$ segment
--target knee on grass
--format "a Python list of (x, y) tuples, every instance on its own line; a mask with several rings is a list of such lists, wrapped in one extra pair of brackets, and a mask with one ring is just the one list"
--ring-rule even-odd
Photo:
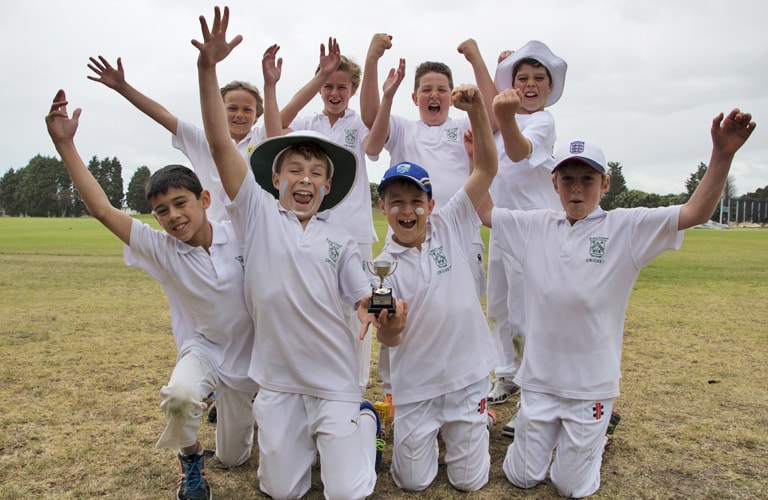
[(175, 382), (165, 386), (161, 389), (160, 393), (163, 400), (160, 406), (168, 417), (185, 418), (189, 418), (196, 419), (202, 417), (206, 404), (199, 399), (195, 387), (182, 383)]

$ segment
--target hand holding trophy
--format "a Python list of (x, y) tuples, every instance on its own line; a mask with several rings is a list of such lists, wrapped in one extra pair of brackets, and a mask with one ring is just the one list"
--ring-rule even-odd
[(372, 294), (368, 308), (368, 312), (377, 314), (383, 310), (387, 310), (390, 314), (394, 314), (396, 310), (395, 300), (393, 296), (392, 289), (384, 285), (384, 279), (394, 273), (397, 267), (397, 262), (380, 261), (366, 261), (366, 265), (369, 272), (379, 277), (380, 283), (378, 288), (372, 286)]

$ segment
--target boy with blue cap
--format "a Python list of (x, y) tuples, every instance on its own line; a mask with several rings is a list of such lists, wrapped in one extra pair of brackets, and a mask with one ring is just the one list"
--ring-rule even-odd
[(439, 432), (446, 446), (447, 475), (452, 486), (463, 491), (475, 491), (487, 484), (490, 466), (488, 422), (486, 398), (490, 385), (488, 374), (496, 358), (490, 333), (474, 288), (472, 243), (481, 223), (476, 211), (488, 197), (488, 190), (496, 172), (497, 158), (489, 119), (479, 90), (474, 85), (461, 85), (452, 92), (452, 105), (467, 112), (473, 130), (475, 168), (463, 186), (440, 210), (434, 210), (433, 188), (428, 171), (416, 164), (402, 161), (388, 169), (379, 185), (379, 206), (392, 231), (378, 260), (397, 262), (397, 269), (384, 280), (395, 296), (409, 302), (409, 316), (399, 344), (388, 349), (392, 402), (396, 406), (391, 474), (396, 486), (407, 490), (422, 491), (431, 484), (437, 473), (438, 462), (437, 437)]

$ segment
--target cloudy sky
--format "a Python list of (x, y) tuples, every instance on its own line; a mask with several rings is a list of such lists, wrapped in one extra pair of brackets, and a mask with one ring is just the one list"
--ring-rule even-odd
[[(321, 42), (336, 36), (344, 53), (362, 64), (371, 36), (379, 31), (393, 35), (393, 47), (380, 62), (380, 78), (403, 56), (408, 63), (406, 82), (413, 82), (413, 68), (424, 60), (439, 60), (453, 68), (455, 83), (473, 82), (470, 66), (455, 49), (465, 38), (475, 38), (493, 73), (500, 50), (518, 48), (531, 38), (543, 41), (569, 64), (563, 98), (550, 109), (557, 123), (558, 145), (577, 137), (601, 144), (608, 160), (621, 162), (629, 188), (662, 194), (684, 192), (684, 182), (700, 162), (708, 163), (711, 149), (709, 130), (712, 117), (735, 107), (752, 113), (759, 127), (737, 156), (731, 172), (739, 195), (768, 185), (768, 3), (764, 0), (613, 0), (544, 0), (527, 3), (513, 0), (368, 2), (360, 0), (331, 2), (231, 0), (230, 35), (242, 34), (245, 40), (218, 69), (221, 83), (240, 78), (262, 86), (260, 60), (265, 47), (278, 42), (284, 62), (277, 100), (281, 106), (313, 75)], [(76, 141), (83, 157), (117, 157), (122, 163), (125, 186), (136, 168), (144, 164), (153, 171), (167, 163), (189, 163), (171, 144), (169, 134), (105, 86), (89, 80), (88, 56), (103, 55), (112, 62), (122, 56), (128, 81), (181, 118), (201, 125), (195, 64), (197, 52), (189, 40), (200, 37), (198, 15), (212, 16), (214, 2), (197, 0), (130, 1), (74, 0), (63, 2), (28, 0), (4, 4), (0, 25), (2, 62), (0, 105), (3, 115), (0, 148), (0, 174), (25, 166), (37, 154), (56, 156), (43, 121), (57, 88), (66, 89), (72, 108), (84, 108)], [(400, 87), (393, 113), (415, 119), (419, 116), (410, 98), (411, 83)], [(370, 180), (377, 181), (388, 165), (386, 157), (368, 165)], [(318, 97), (304, 111), (312, 114), (322, 109)], [(356, 97), (351, 107), (359, 109)]]

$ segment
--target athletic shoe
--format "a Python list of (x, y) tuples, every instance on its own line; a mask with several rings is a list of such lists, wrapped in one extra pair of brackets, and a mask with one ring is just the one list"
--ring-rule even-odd
[(503, 377), (499, 377), (494, 382), (492, 389), (487, 398), (488, 403), (494, 405), (506, 403), (510, 397), (518, 393), (520, 388), (510, 379)]
[(369, 410), (374, 415), (376, 422), (376, 449), (375, 470), (378, 471), (382, 461), (382, 455), (386, 445), (386, 441), (382, 437), (381, 419), (373, 404), (368, 400), (364, 400), (360, 405), (360, 411)]
[(502, 435), (514, 439), (516, 419), (516, 414), (502, 427)]
[(604, 448), (607, 448), (612, 442), (613, 435), (616, 427), (619, 423), (621, 419), (621, 417), (619, 413), (615, 411), (612, 411), (609, 421), (609, 424), (606, 433), (606, 440)]
[(211, 496), (210, 489), (206, 478), (204, 466), (204, 453), (196, 453), (190, 456), (187, 456), (179, 454), (179, 482), (177, 490), (177, 500), (211, 500)]
[(487, 427), (489, 431), (490, 432), (493, 427), (496, 423), (497, 420), (495, 411), (491, 409), (487, 409), (488, 423)]

